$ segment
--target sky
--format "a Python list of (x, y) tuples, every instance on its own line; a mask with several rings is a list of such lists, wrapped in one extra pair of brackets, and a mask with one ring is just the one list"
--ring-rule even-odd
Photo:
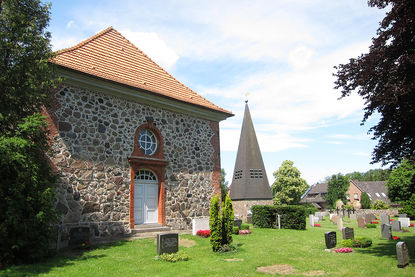
[(356, 93), (340, 100), (340, 90), (334, 89), (334, 67), (366, 52), (386, 11), (368, 7), (366, 0), (316, 0), (218, 1), (214, 0), (206, 1), (174, 0), (170, 1), (104, 0), (96, 1), (72, 0), (68, 1), (52, 1), (51, 20), (48, 29), (52, 35), (52, 49), (56, 50), (73, 46), (110, 26), (112, 26), (177, 79), (212, 102), (230, 111), (235, 115), (220, 123), (221, 166), (227, 174), (226, 179), (231, 183), (236, 157), (245, 103), (247, 99), (270, 185), (274, 182), (273, 174), (281, 165), (284, 160), (292, 160), (310, 186), (333, 174), (381, 168), (381, 164), (371, 164), (371, 154), (376, 143), (367, 131), (377, 123), (378, 115), (373, 116), (362, 126), (364, 102)]

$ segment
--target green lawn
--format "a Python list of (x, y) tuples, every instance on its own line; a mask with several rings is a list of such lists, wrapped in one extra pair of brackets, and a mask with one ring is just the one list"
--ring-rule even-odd
[[(157, 246), (154, 239), (141, 239), (133, 241), (121, 242), (98, 246), (96, 249), (84, 252), (66, 252), (39, 264), (17, 266), (1, 270), (0, 275), (7, 276), (29, 276), (38, 275), (61, 276), (266, 276), (266, 274), (256, 272), (257, 267), (283, 264), (291, 266), (295, 269), (294, 276), (306, 276), (312, 271), (324, 272), (326, 276), (415, 276), (415, 244), (414, 227), (407, 233), (393, 233), (407, 242), (412, 263), (404, 269), (397, 268), (396, 247), (396, 241), (390, 241), (381, 239), (380, 225), (375, 229), (365, 229), (357, 228), (356, 222), (347, 223), (343, 226), (354, 227), (355, 236), (364, 236), (372, 238), (374, 245), (365, 249), (355, 249), (355, 252), (346, 254), (325, 252), (324, 233), (338, 228), (326, 219), (321, 227), (309, 228), (305, 231), (262, 229), (252, 229), (252, 234), (245, 236), (234, 236), (234, 244), (240, 244), (237, 252), (225, 253), (213, 253), (210, 248), (208, 239), (183, 234), (180, 239), (194, 240), (197, 245), (190, 247), (180, 246), (180, 251), (187, 253), (191, 260), (172, 263), (155, 260)], [(341, 232), (337, 230), (338, 247), (341, 240)], [(236, 259), (233, 261), (226, 261), (226, 259)]]

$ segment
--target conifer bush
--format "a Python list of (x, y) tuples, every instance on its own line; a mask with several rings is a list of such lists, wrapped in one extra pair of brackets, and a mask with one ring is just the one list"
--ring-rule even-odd
[(214, 252), (218, 252), (221, 247), (222, 239), (222, 224), (220, 216), (220, 210), (219, 197), (220, 196), (216, 195), (212, 197), (210, 207), (210, 217), (209, 221), (210, 233), (210, 243)]
[(234, 218), (233, 207), (232, 202), (228, 195), (226, 195), (225, 202), (223, 203), (222, 214), (222, 246), (227, 244), (231, 244), (232, 242), (232, 234), (234, 222)]

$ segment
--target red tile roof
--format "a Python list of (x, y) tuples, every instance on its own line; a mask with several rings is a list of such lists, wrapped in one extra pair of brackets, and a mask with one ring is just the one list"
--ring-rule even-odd
[(75, 46), (58, 51), (52, 62), (58, 65), (105, 79), (133, 87), (149, 91), (153, 93), (161, 95), (214, 110), (232, 115), (229, 111), (225, 110), (209, 101), (181, 83), (153, 61), (139, 49), (113, 28), (110, 27)]

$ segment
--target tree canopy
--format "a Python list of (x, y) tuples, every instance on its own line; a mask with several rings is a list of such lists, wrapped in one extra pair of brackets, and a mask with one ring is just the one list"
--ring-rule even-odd
[(390, 10), (380, 24), (376, 36), (372, 40), (369, 52), (358, 57), (350, 59), (348, 64), (341, 64), (334, 68), (338, 71), (333, 75), (337, 77), (334, 88), (341, 89), (341, 97), (347, 97), (355, 90), (365, 101), (365, 113), (362, 121), (363, 125), (372, 114), (379, 113), (380, 119), (377, 125), (370, 128), (369, 132), (373, 134), (373, 139), (378, 140), (373, 152), (372, 162), (382, 162), (382, 164), (389, 164), (396, 165), (405, 158), (414, 158), (415, 148), (415, 103), (415, 18), (415, 0), (369, 0), (367, 5), (382, 9), (388, 6)]
[(52, 224), (55, 223), (56, 215), (54, 207), (54, 192), (56, 177), (52, 172), (49, 161), (45, 154), (48, 148), (48, 143), (45, 131), (47, 125), (43, 117), (39, 114), (48, 94), (48, 90), (57, 80), (54, 76), (48, 60), (53, 56), (50, 47), (50, 34), (45, 29), (49, 21), (49, 5), (42, 4), (39, 0), (8, 0), (0, 2), (0, 160), (0, 261), (6, 264), (20, 262), (32, 261), (44, 257), (48, 252)]
[(372, 169), (366, 172), (354, 172), (345, 174), (345, 176), (352, 180), (365, 181), (387, 181), (389, 177), (389, 175), (391, 171), (390, 169)]
[(409, 200), (414, 193), (415, 195), (415, 164), (410, 163), (405, 159), (398, 167), (393, 170), (390, 175), (387, 183), (388, 191), (388, 196), (391, 201), (396, 203)]
[(342, 200), (344, 204), (345, 203), (347, 202), (346, 193), (349, 187), (350, 183), (349, 178), (339, 173), (340, 174), (334, 175), (332, 175), (328, 182), (328, 191), (324, 198), (327, 202), (330, 207), (334, 207), (337, 200)]
[(287, 160), (282, 163), (282, 164), (278, 170), (273, 173), (275, 180), (271, 188), (273, 195), (273, 200), (276, 205), (287, 204), (297, 204), (300, 200), (303, 193), (307, 190), (308, 186), (305, 180), (301, 178), (301, 173), (297, 168), (293, 166), (294, 162)]

